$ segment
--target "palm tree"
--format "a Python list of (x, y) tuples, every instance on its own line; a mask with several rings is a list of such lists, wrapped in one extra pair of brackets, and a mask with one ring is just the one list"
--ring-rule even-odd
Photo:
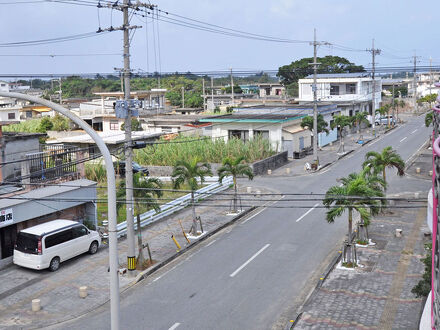
[(371, 171), (376, 174), (382, 172), (383, 179), (386, 184), (386, 167), (391, 168), (393, 167), (397, 169), (397, 174), (402, 177), (404, 174), (405, 163), (397, 152), (390, 146), (384, 148), (381, 153), (371, 151), (366, 154), (364, 163), (363, 164), (363, 168)]
[(342, 152), (344, 151), (343, 142), (343, 132), (345, 127), (347, 126), (351, 127), (352, 125), (352, 121), (350, 117), (349, 116), (341, 115), (337, 115), (333, 117), (333, 121), (331, 122), (330, 126), (333, 131), (334, 127), (339, 128), (340, 136), (340, 146), (338, 152)]
[(433, 111), (431, 110), (432, 111), (427, 112), (425, 116), (425, 126), (428, 127), (433, 123), (434, 116), (433, 115)]
[(357, 112), (355, 115), (354, 119), (357, 129), (357, 133), (360, 133), (361, 128), (361, 124), (363, 123), (368, 125), (369, 123), (368, 118), (367, 120), (368, 113), (366, 112)]
[(248, 164), (242, 163), (245, 159), (245, 157), (241, 156), (234, 159), (227, 157), (223, 159), (222, 166), (218, 170), (219, 182), (221, 183), (226, 176), (233, 176), (234, 191), (233, 212), (236, 213), (238, 212), (237, 207), (237, 176), (246, 176), (250, 180), (252, 180), (254, 176), (252, 168)]
[(206, 163), (199, 164), (197, 158), (194, 158), (188, 162), (184, 160), (177, 161), (172, 173), (173, 183), (175, 189), (179, 189), (181, 185), (185, 183), (189, 185), (191, 192), (191, 199), (193, 218), (193, 223), (191, 229), (191, 235), (196, 236), (198, 232), (197, 229), (197, 219), (195, 211), (195, 207), (194, 192), (199, 188), (198, 179), (200, 179), (200, 185), (204, 182), (206, 176), (213, 176), (210, 164)]
[[(143, 209), (153, 209), (159, 212), (160, 207), (156, 199), (162, 197), (162, 182), (156, 178), (148, 178), (140, 173), (133, 174), (133, 186), (134, 210), (137, 217), (138, 243), (138, 255), (137, 264), (142, 266), (144, 264), (145, 260), (143, 253), (143, 247), (141, 225), (140, 215)], [(122, 181), (119, 186), (117, 192), (117, 200), (124, 200), (126, 190), (125, 185), (125, 181)], [(118, 211), (125, 204), (121, 203), (117, 203), (117, 207)]]
[(341, 179), (342, 185), (330, 187), (325, 196), (323, 203), (328, 210), (326, 214), (326, 219), (328, 223), (333, 223), (337, 217), (341, 217), (343, 213), (348, 212), (348, 240), (344, 247), (343, 261), (348, 264), (354, 266), (356, 266), (355, 247), (352, 243), (353, 239), (352, 233), (353, 217), (353, 211), (356, 211), (360, 214), (361, 220), (367, 226), (372, 214), (378, 214), (380, 207), (380, 202), (376, 199), (382, 194), (378, 190), (371, 186), (363, 173), (358, 174), (354, 173), (345, 178)]

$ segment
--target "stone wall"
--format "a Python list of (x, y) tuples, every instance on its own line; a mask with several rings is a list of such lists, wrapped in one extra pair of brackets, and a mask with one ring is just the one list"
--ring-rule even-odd
[[(158, 177), (171, 176), (173, 170), (173, 166), (158, 166), (149, 165), (145, 166), (148, 168), (150, 174), (149, 175), (154, 177)], [(211, 163), (211, 169), (213, 173), (214, 176), (217, 176), (217, 171), (221, 164), (215, 163)]]
[(282, 166), (288, 162), (288, 153), (289, 152), (285, 151), (275, 155), (254, 163), (253, 162), (252, 166), (254, 173), (254, 175), (259, 175), (266, 174), (268, 169), (269, 169), (273, 170)]

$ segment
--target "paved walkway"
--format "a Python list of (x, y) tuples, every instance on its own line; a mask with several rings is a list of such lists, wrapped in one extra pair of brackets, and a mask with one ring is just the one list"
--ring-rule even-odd
[[(293, 329), (418, 329), (418, 324), (423, 308), (423, 299), (415, 296), (411, 291), (421, 278), (424, 271), (424, 266), (420, 259), (424, 257), (424, 244), (430, 242), (430, 238), (424, 235), (429, 232), (426, 222), (426, 206), (419, 208), (394, 208), (375, 218), (369, 228), (370, 237), (377, 245), (366, 248), (357, 248), (359, 262), (365, 267), (349, 270), (336, 267), (325, 280), (320, 288), (316, 289), (303, 309), (303, 313)], [(422, 151), (407, 171), (415, 172), (414, 166), (422, 164), (426, 169), (426, 152)], [(403, 229), (403, 237), (395, 237), (395, 229)], [(396, 206), (409, 206), (407, 201), (396, 202)], [(414, 198), (414, 194), (403, 194), (399, 197)], [(420, 175), (420, 179), (426, 179), (426, 175)], [(427, 196), (427, 191), (421, 197)]]

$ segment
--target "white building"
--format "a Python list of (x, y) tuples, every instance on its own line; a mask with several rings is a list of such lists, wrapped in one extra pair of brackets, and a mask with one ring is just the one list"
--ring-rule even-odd
[[(382, 87), (380, 78), (375, 79), (376, 85), (373, 98), (373, 81), (371, 76), (367, 73), (344, 73), (340, 74), (317, 74), (317, 97), (319, 101), (334, 104), (338, 104), (342, 111), (342, 114), (351, 115), (359, 111), (365, 111), (372, 115), (372, 109), (379, 108), (381, 101), (381, 93)], [(313, 75), (311, 75), (299, 80), (299, 103), (309, 103), (313, 101), (313, 93), (312, 89), (313, 81)]]
[[(17, 101), (15, 99), (6, 97), (0, 97), (0, 123), (4, 125), (5, 124), (14, 123), (19, 121), (20, 114), (19, 111), (21, 108), (21, 106), (17, 105)], [(9, 92), (10, 90), (9, 83), (5, 81), (0, 81), (0, 92)]]

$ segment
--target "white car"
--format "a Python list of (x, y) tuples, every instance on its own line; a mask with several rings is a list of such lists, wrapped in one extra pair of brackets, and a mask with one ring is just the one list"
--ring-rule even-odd
[(51, 271), (56, 271), (59, 267), (61, 262), (69, 259), (86, 252), (92, 254), (96, 253), (101, 243), (101, 239), (98, 232), (89, 230), (82, 224), (74, 221), (58, 219), (22, 230), (18, 233), (13, 255), (13, 263), (20, 266), (39, 270), (47, 268)]

